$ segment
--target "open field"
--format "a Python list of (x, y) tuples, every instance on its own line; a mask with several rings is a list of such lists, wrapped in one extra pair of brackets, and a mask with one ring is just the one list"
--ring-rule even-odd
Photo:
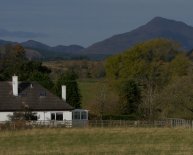
[(92, 103), (92, 102), (96, 100), (97, 96), (96, 94), (98, 93), (100, 84), (100, 81), (79, 81), (79, 86), (82, 97), (82, 103), (83, 105), (81, 106), (85, 107), (89, 107), (87, 106)]
[(104, 62), (100, 61), (96, 61), (82, 60), (60, 60), (56, 61), (49, 61), (43, 62), (43, 66), (45, 66), (51, 69), (52, 71), (57, 72), (64, 72), (70, 69), (73, 69), (79, 77), (80, 79), (91, 78), (99, 78), (104, 77), (105, 72), (104, 69)]
[(10, 155), (39, 154), (46, 154), (55, 155), (60, 154), (84, 155), (82, 154), (93, 155), (91, 154), (97, 155), (102, 154), (107, 155), (129, 155), (127, 154), (154, 155), (164, 154), (171, 155), (175, 154), (182, 155), (189, 155), (193, 154), (193, 129), (188, 129), (152, 128), (114, 128), (110, 129), (104, 128), (99, 129), (97, 128), (75, 129), (63, 129), (35, 129), (31, 130), (9, 131), (0, 131), (0, 154), (6, 155)]

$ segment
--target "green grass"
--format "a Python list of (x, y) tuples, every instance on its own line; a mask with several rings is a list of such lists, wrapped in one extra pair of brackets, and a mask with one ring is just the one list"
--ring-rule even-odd
[(94, 101), (95, 101), (97, 96), (95, 95), (97, 94), (99, 90), (97, 89), (99, 89), (100, 81), (80, 81), (79, 84), (80, 91), (82, 96), (82, 101), (83, 107), (87, 107), (88, 105)]
[(189, 155), (193, 154), (193, 130), (189, 129), (179, 129), (157, 128), (124, 128), (100, 129), (93, 128), (89, 129), (39, 129), (15, 131), (0, 131), (0, 154), (7, 155), (19, 155), (30, 154), (28, 155), (37, 154), (46, 154), (55, 155), (60, 154), (85, 155), (126, 155), (130, 154), (132, 155), (136, 154), (143, 155), (171, 155), (175, 154), (182, 155)]

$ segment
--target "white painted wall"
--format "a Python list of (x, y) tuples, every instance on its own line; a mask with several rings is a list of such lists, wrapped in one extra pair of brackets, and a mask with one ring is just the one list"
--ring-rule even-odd
[(37, 112), (38, 120), (41, 121), (45, 121), (43, 120), (47, 121), (51, 120), (51, 113), (58, 113), (56, 112), (61, 113), (62, 112), (63, 114), (63, 120), (72, 120), (72, 112), (70, 111), (46, 111), (44, 112)]
[(13, 112), (0, 112), (0, 121), (9, 121), (8, 115), (13, 115)]
[(72, 112), (70, 111), (64, 111), (63, 114), (63, 119), (66, 120), (72, 120)]
[[(72, 120), (72, 113), (71, 111), (36, 111), (38, 119), (38, 121), (50, 121), (51, 119), (51, 113), (55, 113), (59, 112), (60, 113), (62, 112), (63, 114), (63, 120)], [(9, 120), (8, 115), (13, 115), (13, 112), (0, 112), (0, 121), (7, 121)]]

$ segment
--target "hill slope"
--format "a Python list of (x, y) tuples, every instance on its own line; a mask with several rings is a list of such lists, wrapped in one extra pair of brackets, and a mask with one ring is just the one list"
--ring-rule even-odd
[(185, 49), (189, 50), (193, 48), (193, 27), (189, 26), (185, 23), (167, 19), (160, 17), (156, 17), (146, 24), (130, 32), (125, 33), (113, 36), (112, 37), (100, 42), (94, 44), (84, 50), (85, 55), (86, 54), (93, 55), (99, 54), (97, 55), (110, 55), (118, 53), (134, 45), (134, 44), (142, 42), (150, 39), (159, 38), (165, 38), (174, 40), (180, 43)]
[(60, 45), (53, 47), (47, 45), (33, 40), (29, 40), (20, 44), (23, 46), (23, 47), (32, 49), (37, 51), (41, 54), (44, 59), (48, 59), (65, 58), (69, 58), (74, 57), (80, 54), (80, 51), (84, 49), (84, 47), (77, 45), (72, 45), (66, 46)]
[[(72, 45), (66, 46), (60, 45), (52, 47), (47, 45), (40, 42), (39, 42), (32, 40), (28, 40), (28, 41), (20, 43), (26, 50), (26, 54), (29, 59), (53, 59), (64, 58), (66, 59), (81, 56), (81, 52), (84, 48), (84, 47), (77, 45)], [(19, 44), (16, 42), (7, 41), (3, 40), (0, 40), (0, 46), (4, 46), (9, 44), (13, 45), (14, 44)]]

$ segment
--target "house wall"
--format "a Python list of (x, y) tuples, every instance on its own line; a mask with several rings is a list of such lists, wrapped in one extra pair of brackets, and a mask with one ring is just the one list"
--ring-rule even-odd
[(72, 120), (72, 112), (70, 111), (65, 111), (63, 114), (64, 121), (65, 120)]
[(13, 115), (13, 112), (0, 112), (0, 121), (9, 121), (9, 119), (8, 115)]
[(61, 113), (62, 112), (63, 114), (63, 120), (72, 120), (72, 112), (71, 111), (47, 111), (43, 112), (41, 111), (42, 112), (37, 112), (38, 120), (41, 121), (47, 121), (51, 120), (51, 113), (57, 113), (57, 112)]
[[(38, 117), (38, 121), (50, 121), (51, 119), (51, 113), (56, 112), (54, 113), (60, 112), (60, 113), (62, 112), (63, 114), (63, 120), (72, 120), (72, 113), (71, 111), (36, 111)], [(0, 121), (9, 121), (8, 115), (13, 115), (13, 112), (0, 112)]]

